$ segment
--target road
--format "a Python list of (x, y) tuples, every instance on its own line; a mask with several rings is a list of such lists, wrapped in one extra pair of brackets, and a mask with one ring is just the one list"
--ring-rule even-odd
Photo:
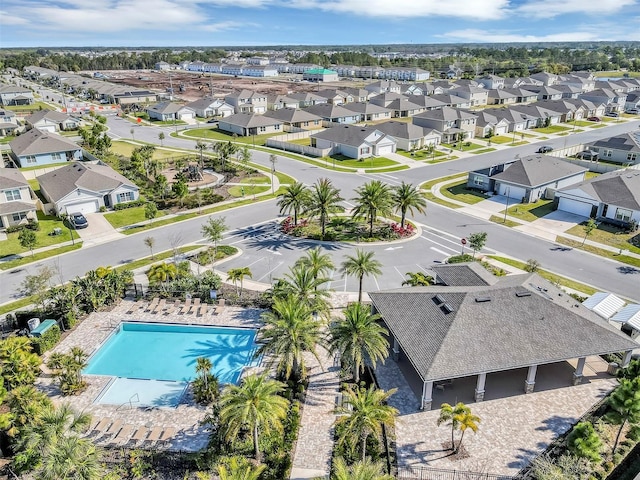
[[(535, 258), (545, 268), (560, 274), (640, 302), (640, 271), (616, 262), (530, 236), (506, 227), (470, 216), (430, 202), (426, 215), (418, 215), (414, 219), (423, 226), (423, 234), (409, 242), (361, 247), (375, 252), (376, 258), (384, 264), (383, 273), (377, 279), (365, 279), (365, 291), (400, 287), (406, 272), (428, 271), (430, 266), (461, 250), (459, 239), (477, 231), (487, 231), (489, 240), (483, 253), (500, 253), (524, 260)], [(285, 237), (278, 232), (276, 222), (278, 211), (275, 200), (233, 209), (214, 216), (224, 216), (230, 229), (224, 243), (232, 244), (242, 249), (244, 255), (224, 264), (223, 269), (250, 266), (254, 279), (266, 283), (285, 274), (288, 268), (309, 248), (319, 243)], [(203, 241), (200, 228), (206, 218), (196, 218), (73, 252), (29, 266), (15, 273), (7, 272), (0, 273), (0, 304), (19, 297), (19, 287), (26, 275), (35, 273), (42, 264), (57, 267), (60, 281), (73, 278), (101, 265), (119, 265), (149, 254), (143, 238), (152, 235), (156, 240), (155, 251), (168, 250), (173, 246)], [(348, 174), (335, 172), (279, 156), (276, 168), (310, 186), (320, 177), (328, 177), (342, 193), (347, 208), (356, 187), (372, 179), (378, 179), (390, 185), (397, 185), (404, 181), (416, 184), (435, 178), (484, 167), (533, 153), (539, 145), (527, 145), (399, 172), (375, 174)], [(131, 138), (130, 129), (135, 128), (135, 140), (157, 143), (160, 130), (165, 133), (164, 147), (193, 148), (195, 141), (168, 136), (174, 127), (137, 126), (121, 118), (109, 115), (108, 124), (112, 138)], [(574, 134), (569, 137), (541, 142), (558, 148), (591, 141), (637, 128), (640, 122), (633, 121)], [(338, 291), (357, 291), (357, 281), (352, 278), (346, 278), (337, 270), (330, 273), (331, 287)], [(322, 247), (330, 254), (338, 266), (347, 254), (352, 254), (355, 247), (347, 244), (322, 243)], [(253, 161), (267, 167), (271, 166), (268, 153), (253, 150)]]

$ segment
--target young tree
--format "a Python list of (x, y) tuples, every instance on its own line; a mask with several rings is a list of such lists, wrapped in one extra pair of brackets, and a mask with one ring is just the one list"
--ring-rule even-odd
[(252, 153), (248, 146), (245, 145), (240, 151), (240, 160), (244, 168), (247, 169), (249, 168), (249, 163), (251, 162), (252, 158)]
[(213, 259), (210, 259), (210, 263), (214, 261), (217, 257), (217, 250), (218, 242), (222, 240), (224, 231), (228, 228), (225, 222), (225, 217), (221, 217), (215, 218), (211, 215), (207, 222), (202, 225), (201, 232), (205, 239), (214, 245), (214, 254)]
[(634, 425), (640, 423), (640, 376), (630, 380), (625, 378), (621, 379), (619, 384), (609, 397), (608, 403), (611, 410), (606, 414), (605, 419), (611, 423), (620, 425), (615, 440), (612, 450), (612, 455), (615, 453), (622, 431), (627, 422)]
[(301, 182), (296, 182), (285, 187), (285, 191), (279, 195), (277, 204), (280, 209), (280, 214), (288, 213), (293, 213), (294, 221), (294, 225), (297, 226), (299, 214), (309, 202), (310, 192)]
[(381, 269), (382, 265), (379, 261), (374, 259), (374, 251), (367, 252), (357, 248), (354, 256), (346, 256), (346, 260), (342, 263), (341, 272), (347, 275), (355, 276), (359, 280), (358, 298), (358, 302), (362, 301), (363, 278), (366, 276), (372, 276), (376, 277), (382, 273)]
[(363, 218), (367, 220), (369, 224), (369, 236), (373, 237), (373, 229), (374, 223), (379, 215), (387, 215), (391, 213), (392, 209), (392, 196), (390, 188), (385, 184), (378, 180), (373, 180), (355, 189), (358, 196), (354, 198), (355, 206), (352, 211), (353, 218)]
[(409, 277), (408, 279), (402, 282), (402, 286), (406, 285), (414, 287), (419, 286), (428, 286), (433, 285), (435, 281), (433, 277), (425, 274), (422, 272), (407, 272), (405, 275)]
[(236, 287), (236, 294), (238, 294), (238, 283), (240, 284), (239, 297), (243, 296), (242, 295), (244, 278), (247, 277), (252, 278), (252, 273), (248, 267), (243, 267), (239, 268), (236, 268), (228, 270), (227, 275), (229, 280), (233, 282)]
[(31, 351), (33, 350), (31, 339), (24, 337), (19, 337), (9, 337), (0, 343), (0, 373), (4, 380), (4, 386), (10, 391), (17, 387), (33, 385), (39, 372), (39, 368), (41, 364), (41, 360), (39, 356)]
[(147, 276), (152, 283), (163, 283), (176, 278), (177, 274), (177, 268), (175, 264), (171, 263), (167, 263), (163, 262), (152, 266), (148, 272)]
[(179, 199), (181, 208), (183, 206), (183, 202), (188, 193), (188, 187), (184, 179), (181, 178), (174, 182), (172, 186), (172, 192), (174, 193), (175, 197)]
[(323, 253), (319, 246), (307, 251), (305, 256), (301, 257), (296, 261), (295, 266), (300, 266), (310, 270), (315, 280), (317, 280), (320, 275), (324, 276), (334, 269), (334, 265), (330, 255)]
[(593, 231), (597, 228), (597, 224), (594, 218), (590, 218), (583, 227), (583, 228), (585, 235), (583, 239), (582, 246), (586, 241), (587, 237), (591, 235)]
[(526, 272), (533, 273), (537, 272), (540, 268), (540, 262), (534, 259), (528, 259), (524, 268)]
[(158, 139), (160, 140), (161, 144), (161, 146), (163, 146), (163, 142), (165, 138), (165, 136), (164, 132), (160, 132), (158, 135)]
[(487, 232), (477, 232), (469, 235), (468, 240), (470, 248), (474, 251), (473, 256), (475, 259), (475, 254), (479, 251), (485, 246), (487, 239)]
[(343, 199), (338, 189), (333, 186), (332, 182), (329, 179), (323, 178), (317, 181), (313, 186), (311, 190), (309, 201), (304, 211), (311, 217), (319, 220), (321, 228), (321, 239), (324, 240), (326, 231), (326, 224), (332, 214), (338, 213), (344, 209), (340, 205)]
[(196, 402), (205, 405), (209, 405), (217, 401), (219, 397), (219, 380), (212, 371), (212, 363), (210, 359), (206, 357), (198, 357), (196, 360), (196, 377), (191, 384)]
[(395, 476), (384, 473), (385, 465), (381, 462), (374, 462), (369, 459), (356, 462), (348, 466), (342, 457), (338, 457), (333, 464), (334, 470), (332, 480), (394, 480)]
[(196, 143), (195, 147), (199, 152), (200, 164), (200, 168), (203, 169), (204, 167), (204, 163), (203, 154), (204, 150), (206, 150), (208, 146), (207, 144), (199, 140)]
[(26, 296), (32, 296), (36, 297), (36, 300), (40, 305), (43, 312), (45, 310), (47, 297), (47, 291), (50, 286), (50, 282), (54, 274), (54, 270), (47, 266), (42, 266), (36, 273), (35, 275), (27, 275), (21, 284), (21, 291)]
[(352, 369), (354, 383), (358, 386), (360, 379), (360, 373), (364, 370), (365, 360), (369, 359), (374, 366), (378, 360), (383, 363), (388, 355), (389, 342), (385, 339), (389, 332), (377, 323), (380, 318), (379, 314), (371, 314), (371, 308), (360, 303), (351, 303), (343, 312), (345, 318), (334, 318), (329, 328), (329, 340), (331, 352), (338, 352), (343, 362)]
[(480, 418), (477, 416), (471, 413), (470, 409), (468, 409), (457, 415), (458, 428), (461, 432), (460, 440), (454, 450), (454, 453), (457, 453), (461, 448), (465, 432), (469, 429), (475, 433), (478, 429), (478, 423), (480, 423)]
[(158, 214), (158, 210), (157, 206), (155, 202), (147, 202), (145, 205), (145, 217), (147, 220), (151, 220), (155, 218)]
[(254, 374), (244, 377), (240, 385), (226, 385), (221, 398), (220, 416), (222, 424), (227, 426), (226, 438), (230, 440), (236, 438), (241, 430), (248, 427), (252, 433), (256, 461), (261, 462), (261, 454), (259, 446), (259, 435), (261, 431), (268, 430), (282, 431), (282, 422), (287, 414), (289, 403), (285, 398), (280, 395), (284, 390), (284, 384), (274, 380), (269, 380), (266, 375), (259, 376)]
[(470, 408), (460, 401), (454, 406), (447, 403), (442, 403), (439, 417), (437, 420), (437, 425), (440, 426), (443, 424), (451, 426), (451, 449), (454, 450), (455, 446), (454, 435), (459, 426), (459, 419), (461, 415), (467, 412), (470, 412)]
[(98, 480), (105, 477), (100, 464), (100, 456), (95, 446), (91, 440), (74, 436), (63, 436), (54, 444), (43, 458), (42, 464), (38, 472), (38, 480)]
[(420, 192), (419, 188), (411, 184), (408, 184), (403, 181), (401, 185), (393, 189), (392, 196), (392, 201), (396, 210), (399, 210), (401, 214), (401, 227), (404, 229), (407, 211), (414, 215), (416, 211), (424, 214), (427, 207), (427, 204), (423, 194)]
[(150, 236), (144, 238), (144, 243), (150, 250), (151, 255), (151, 259), (154, 260), (154, 250), (153, 250), (155, 243), (155, 238)]
[(22, 247), (31, 251), (32, 257), (34, 256), (34, 248), (37, 246), (38, 242), (36, 234), (32, 229), (25, 228), (20, 231), (18, 238), (19, 242)]
[(320, 288), (330, 280), (328, 278), (315, 276), (312, 270), (299, 265), (294, 265), (279, 283), (277, 289), (274, 288), (274, 297), (283, 298), (288, 295), (292, 295), (299, 299), (298, 301), (305, 304), (314, 312), (325, 313), (329, 308), (327, 300), (329, 293), (328, 291)]
[(602, 442), (599, 436), (590, 422), (581, 422), (575, 425), (567, 437), (567, 444), (570, 452), (571, 452), (578, 457), (585, 458), (593, 462), (599, 462), (602, 460), (599, 452), (602, 445)]

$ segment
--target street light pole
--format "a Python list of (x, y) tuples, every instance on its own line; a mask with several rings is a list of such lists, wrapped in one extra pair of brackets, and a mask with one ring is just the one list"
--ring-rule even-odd
[(509, 199), (510, 187), (506, 187), (506, 206), (505, 210), (503, 223), (507, 224), (506, 223), (507, 217), (507, 213), (509, 206)]

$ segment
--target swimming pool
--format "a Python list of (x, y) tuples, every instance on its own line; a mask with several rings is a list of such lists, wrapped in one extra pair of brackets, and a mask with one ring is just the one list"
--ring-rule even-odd
[[(98, 403), (122, 404), (131, 396), (141, 397), (142, 390), (157, 391), (157, 395), (153, 393), (144, 404), (165, 406), (167, 400), (159, 401), (163, 394), (163, 385), (174, 393), (195, 378), (196, 359), (200, 357), (210, 358), (213, 370), (221, 383), (237, 383), (244, 367), (254, 364), (255, 343), (256, 331), (252, 329), (132, 322), (123, 322), (94, 355), (90, 359), (84, 374), (110, 376), (127, 379), (136, 380), (136, 382), (111, 382), (107, 390), (97, 398)], [(156, 381), (145, 386), (144, 380)], [(154, 401), (154, 397), (158, 397), (158, 401)]]

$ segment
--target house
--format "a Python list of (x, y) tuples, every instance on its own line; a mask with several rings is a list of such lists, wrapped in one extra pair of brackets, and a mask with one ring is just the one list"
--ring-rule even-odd
[(360, 120), (360, 115), (339, 105), (331, 104), (319, 104), (306, 108), (305, 110), (310, 113), (321, 117), (326, 121), (330, 122), (347, 124), (356, 123)]
[(514, 133), (514, 139), (516, 132), (522, 132), (528, 128), (529, 121), (527, 115), (515, 111), (510, 108), (488, 108), (483, 110), (483, 113), (491, 115), (495, 117), (499, 120), (503, 119), (508, 122), (508, 132)]
[(119, 91), (111, 93), (106, 93), (102, 94), (102, 99), (111, 103), (122, 105), (143, 104), (151, 102), (156, 102), (158, 99), (158, 94), (147, 90), (129, 90), (125, 91)]
[(461, 108), (471, 108), (471, 100), (447, 92), (442, 94), (435, 94), (430, 97), (441, 102), (450, 107)]
[(526, 88), (521, 88), (517, 87), (515, 88), (511, 88), (505, 87), (504, 90), (507, 93), (516, 95), (516, 103), (519, 104), (525, 103), (529, 103), (537, 101), (538, 94), (529, 90)]
[(328, 102), (334, 105), (341, 105), (347, 103), (355, 102), (355, 98), (350, 94), (341, 90), (335, 89), (326, 89), (315, 92), (318, 96), (326, 98)]
[(332, 154), (339, 153), (350, 158), (357, 159), (367, 158), (373, 156), (383, 156), (388, 153), (394, 153), (396, 150), (396, 140), (392, 137), (386, 134), (374, 127), (363, 127), (351, 125), (340, 125), (311, 135), (311, 146), (321, 149), (328, 148), (332, 149)]
[(526, 117), (527, 119), (526, 129), (541, 128), (548, 125), (554, 125), (560, 123), (562, 118), (561, 114), (555, 111), (543, 107), (535, 103), (536, 104), (516, 105), (509, 107), (509, 109)]
[(537, 102), (535, 105), (554, 111), (561, 115), (560, 121), (567, 122), (574, 120), (574, 119), (579, 120), (587, 117), (585, 107), (576, 103), (568, 101), (570, 99), (564, 99), (560, 100), (552, 100)]
[(565, 85), (578, 88), (582, 92), (587, 92), (595, 89), (595, 77), (589, 72), (574, 72), (573, 74), (565, 75), (561, 76), (559, 80), (555, 86)]
[(167, 101), (161, 102), (146, 109), (147, 114), (149, 115), (150, 119), (161, 121), (184, 120), (191, 120), (195, 119), (196, 113), (194, 109), (184, 105), (180, 105)]
[(299, 108), (299, 100), (290, 97), (285, 95), (275, 94), (271, 94), (267, 96), (267, 106), (269, 110), (275, 110), (283, 108)]
[(531, 78), (540, 82), (545, 86), (551, 86), (559, 81), (559, 76), (555, 74), (544, 72), (541, 72), (531, 75)]
[(225, 102), (224, 100), (210, 97), (206, 97), (190, 103), (185, 106), (195, 111), (197, 117), (205, 118), (214, 117), (224, 117), (232, 115), (234, 112), (234, 107)]
[[(558, 158), (540, 154), (535, 154), (524, 157), (505, 166), (504, 170), (489, 177), (490, 181), (489, 188), (497, 194), (511, 198), (519, 202), (526, 203), (534, 202), (541, 198), (552, 198), (551, 192), (580, 182), (584, 180), (587, 168), (568, 162)], [(477, 175), (473, 172), (468, 175), (470, 181), (473, 175), (473, 186), (478, 183)], [(473, 188), (483, 188), (479, 185)]]
[(236, 114), (240, 113), (249, 114), (251, 113), (260, 114), (266, 113), (268, 104), (266, 94), (256, 92), (244, 89), (243, 90), (234, 92), (226, 96), (225, 100), (228, 104), (233, 106)]
[[(443, 102), (432, 97), (432, 96), (423, 95), (419, 95), (410, 95), (406, 96), (410, 103), (423, 107), (425, 111), (430, 110), (439, 109), (447, 105)], [(417, 112), (418, 114), (423, 112)]]
[[(403, 97), (392, 101), (387, 104), (387, 108), (393, 112), (392, 115), (394, 118), (405, 117), (412, 117), (421, 113), (422, 113), (428, 109), (426, 107), (418, 103), (413, 103), (408, 97)], [(434, 102), (438, 102), (437, 100), (433, 100)]]
[(39, 129), (35, 128), (13, 139), (9, 144), (11, 151), (11, 156), (16, 163), (21, 167), (43, 166), (63, 162), (77, 160), (81, 160), (83, 156), (81, 147), (66, 138), (54, 133), (40, 131)]
[(435, 130), (405, 122), (393, 121), (389, 121), (375, 125), (376, 129), (396, 139), (397, 149), (411, 151), (424, 148), (431, 145), (434, 146), (440, 145), (442, 134)]
[(6, 106), (30, 105), (35, 102), (33, 92), (29, 89), (24, 87), (12, 85), (2, 85), (0, 88), (0, 104)]
[(393, 110), (384, 107), (369, 103), (359, 102), (344, 104), (344, 108), (360, 115), (359, 122), (386, 120), (392, 119)]
[(364, 89), (351, 87), (346, 87), (341, 90), (353, 96), (355, 102), (367, 102), (371, 96), (370, 92)]
[(31, 190), (28, 182), (24, 177), (20, 170), (15, 168), (0, 168), (0, 230), (3, 230), (10, 226), (27, 223), (29, 219), (37, 220), (36, 209), (36, 203), (32, 199)]
[(303, 79), (312, 82), (334, 82), (338, 81), (338, 73), (337, 71), (324, 68), (314, 68), (307, 71), (303, 73)]
[(371, 97), (369, 101), (373, 104), (388, 108), (390, 103), (397, 100), (406, 99), (407, 97), (401, 94), (397, 93), (382, 93)]
[(436, 92), (436, 89), (432, 83), (422, 82), (421, 83), (401, 84), (401, 93), (408, 96), (411, 95), (416, 95), (423, 96), (430, 95), (436, 93), (442, 93), (444, 92), (440, 89)]
[(516, 104), (518, 97), (518, 95), (508, 89), (501, 88), (499, 89), (492, 89), (487, 91), (487, 105), (505, 105)]
[(489, 74), (482, 77), (477, 82), (485, 87), (488, 91), (489, 90), (501, 89), (505, 87), (505, 78), (498, 76)]
[(483, 138), (495, 135), (504, 135), (508, 133), (509, 129), (509, 121), (504, 118), (499, 118), (491, 113), (492, 112), (484, 110), (482, 111), (474, 112), (477, 116), (475, 132), (475, 136), (478, 137)]
[(67, 166), (36, 177), (40, 186), (40, 191), (47, 201), (52, 204), (56, 214), (87, 213), (98, 212), (101, 207), (112, 207), (118, 204), (134, 201), (139, 198), (139, 189), (133, 182), (106, 165), (72, 162)]
[(545, 85), (539, 86), (531, 85), (533, 86), (527, 86), (527, 90), (533, 92), (537, 94), (537, 100), (558, 100), (562, 98), (562, 92), (554, 88)]
[(328, 102), (327, 98), (317, 95), (313, 93), (306, 92), (297, 92), (299, 93), (288, 94), (287, 97), (298, 100), (300, 108), (304, 108), (310, 106), (329, 103)]
[(401, 94), (401, 84), (400, 84), (394, 80), (381, 80), (365, 85), (364, 89), (374, 95), (378, 95), (384, 93), (394, 93)]
[(303, 129), (316, 129), (322, 127), (322, 117), (315, 115), (304, 109), (292, 108), (281, 108), (276, 110), (271, 110), (264, 114), (264, 117), (281, 121), (283, 125)]
[(640, 111), (640, 92), (632, 92), (627, 95), (627, 97), (625, 105), (625, 111), (634, 110), (634, 109)]
[(14, 112), (10, 110), (0, 109), (0, 136), (12, 135), (21, 127), (18, 123), (17, 118)]
[(416, 125), (426, 127), (443, 133), (442, 141), (445, 143), (451, 143), (463, 139), (470, 139), (475, 137), (475, 129), (477, 116), (469, 112), (449, 107), (443, 107), (442, 109), (430, 110), (412, 117), (412, 122)]
[(571, 85), (564, 85), (556, 84), (553, 88), (561, 93), (561, 98), (565, 99), (566, 98), (579, 98), (579, 95), (584, 92), (578, 87)]
[(60, 112), (48, 110), (38, 110), (24, 119), (30, 128), (37, 128), (40, 130), (54, 133), (58, 131), (74, 130), (80, 127), (80, 120)]
[(555, 196), (558, 200), (558, 210), (564, 211), (625, 227), (640, 223), (640, 170), (621, 169), (606, 173), (583, 182), (557, 191)]
[(154, 68), (156, 70), (162, 71), (166, 71), (171, 69), (171, 65), (169, 63), (162, 61), (155, 63)]
[(283, 122), (277, 119), (253, 113), (238, 113), (223, 118), (218, 121), (218, 129), (224, 131), (241, 136), (247, 136), (272, 133), (277, 133), (282, 132)]
[(590, 311), (553, 284), (534, 273), (508, 276), (497, 279), (485, 279), (473, 271), (465, 273), (470, 268), (465, 264), (435, 266), (438, 278), (447, 277), (457, 280), (450, 284), (399, 289), (369, 293), (373, 312), (380, 315), (382, 324), (389, 332), (390, 360), (394, 360), (410, 385), (416, 385), (415, 393), (423, 409), (429, 410), (434, 405), (438, 407), (438, 383), (475, 376), (475, 389), (471, 392), (476, 402), (485, 400), (485, 389), (500, 388), (501, 372), (518, 373), (526, 394), (535, 392), (536, 378), (548, 374), (542, 366), (565, 365), (566, 360), (578, 360), (574, 372), (565, 379), (567, 387), (581, 383), (587, 357), (612, 352), (624, 352), (623, 365), (627, 365), (637, 344), (613, 326)]
[(222, 72), (224, 74), (236, 75), (240, 75), (252, 77), (274, 77), (278, 76), (278, 71), (277, 67), (270, 65), (242, 65), (236, 68), (239, 69), (229, 69), (229, 66), (223, 67)]
[(640, 163), (640, 131), (635, 131), (628, 133), (622, 134), (612, 137), (604, 138), (592, 143), (586, 144), (585, 147), (592, 151), (598, 152), (601, 159), (611, 162), (622, 164), (636, 164)]
[(449, 90), (449, 94), (457, 96), (468, 100), (471, 107), (476, 106), (480, 106), (487, 105), (488, 101), (488, 92), (486, 89), (470, 85), (465, 86), (461, 86), (457, 88)]
[(623, 113), (625, 107), (627, 95), (626, 93), (617, 92), (607, 89), (597, 89), (581, 94), (579, 98), (591, 101), (596, 103), (605, 105), (606, 112), (612, 112)]

